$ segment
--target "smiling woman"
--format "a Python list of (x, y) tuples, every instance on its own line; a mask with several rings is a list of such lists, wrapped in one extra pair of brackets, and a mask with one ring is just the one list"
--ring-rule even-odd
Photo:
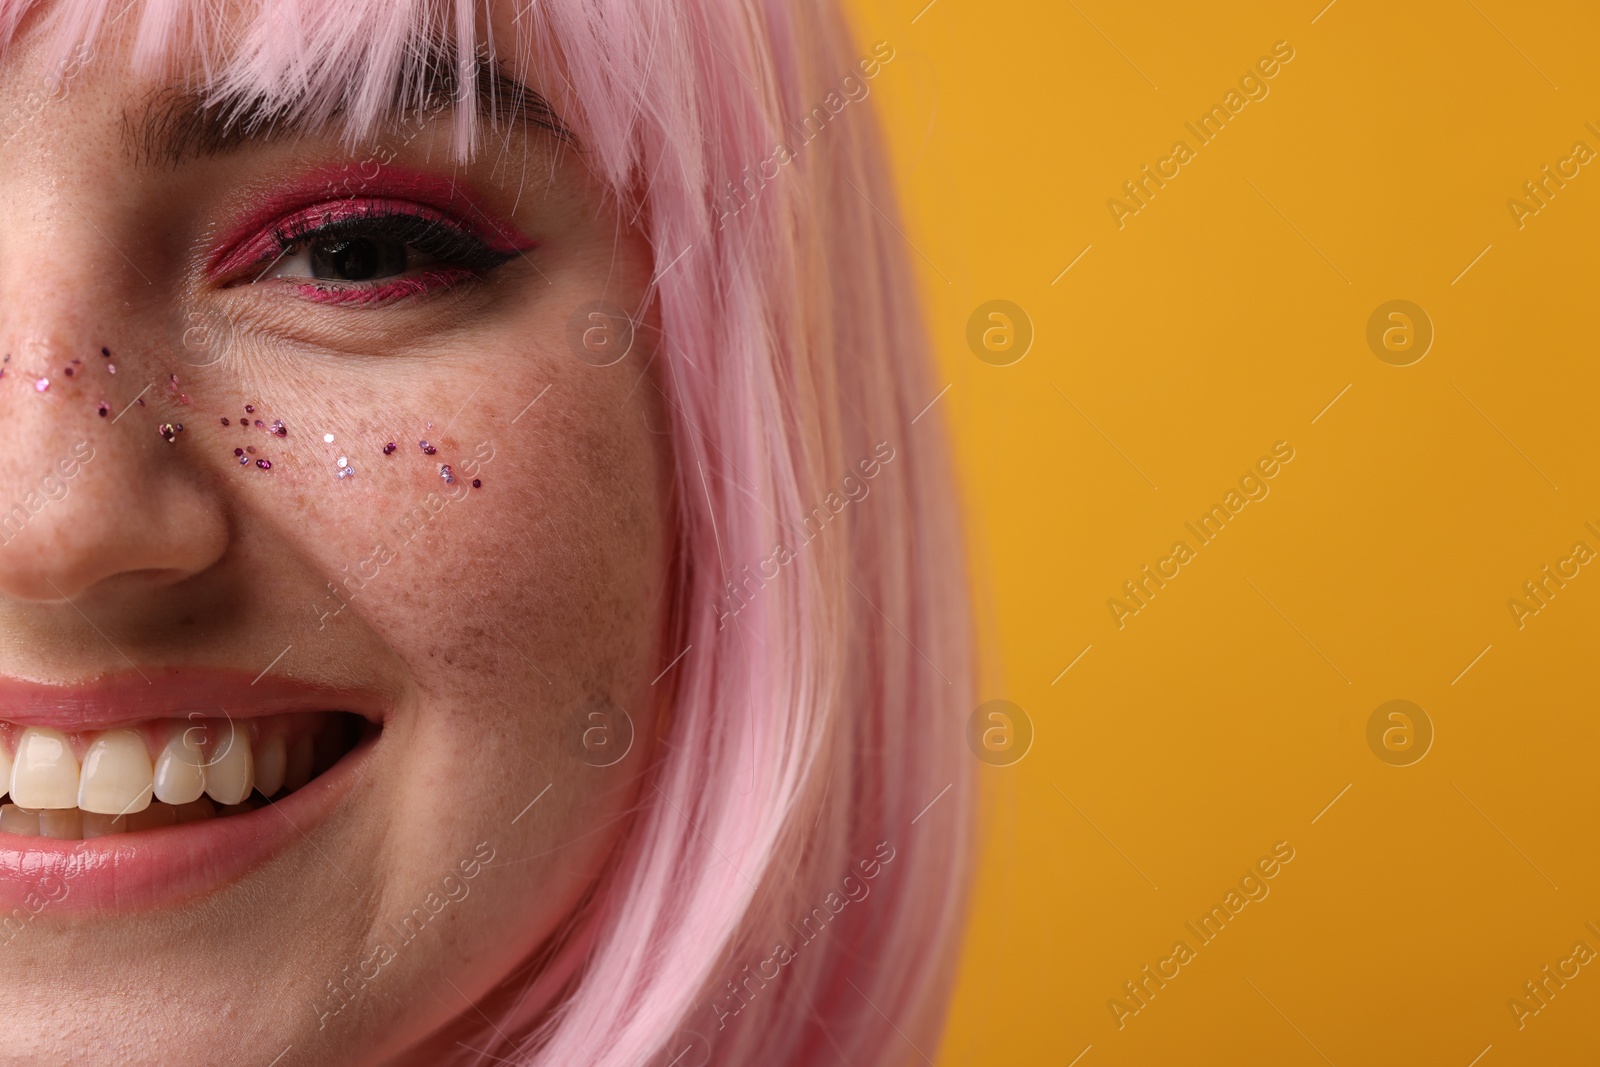
[[(732, 183), (864, 60), (831, 4), (752, 0), (548, 0), (538, 3), (0, 0), (0, 514), (69, 463), (70, 487), (6, 533), (0, 566), (0, 937), (11, 1009), (0, 1023), (0, 1063), (195, 1064), (897, 1064), (936, 1050), (965, 894), (972, 784), (962, 731), (973, 697), (963, 558), (920, 321), (870, 109), (852, 107), (733, 217), (720, 208)], [(881, 458), (870, 496), (806, 526), (865, 456)], [(754, 598), (734, 584), (781, 545), (804, 543)]]

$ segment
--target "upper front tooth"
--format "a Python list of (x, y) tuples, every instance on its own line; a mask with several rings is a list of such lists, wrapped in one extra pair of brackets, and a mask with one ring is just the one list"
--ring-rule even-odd
[(154, 766), (153, 789), (156, 799), (164, 803), (176, 805), (191, 803), (204, 794), (206, 778), (199, 741), (202, 730), (199, 726), (175, 727)]
[(230, 722), (228, 736), (219, 739), (213, 746), (210, 763), (206, 768), (206, 791), (218, 804), (229, 805), (241, 803), (250, 793), (254, 784), (252, 751), (247, 731)]
[(77, 806), (79, 783), (79, 765), (65, 736), (56, 730), (36, 727), (24, 728), (18, 744), (11, 776), (10, 791), (12, 802), (26, 809), (72, 808)]
[(101, 735), (90, 746), (84, 757), (76, 806), (85, 811), (110, 815), (122, 815), (141, 811), (149, 804), (152, 796), (153, 770), (144, 740), (135, 730), (113, 730)]

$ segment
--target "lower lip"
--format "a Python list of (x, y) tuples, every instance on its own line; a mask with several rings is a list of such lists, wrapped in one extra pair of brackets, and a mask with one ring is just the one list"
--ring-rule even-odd
[(174, 905), (228, 886), (311, 833), (352, 789), (377, 736), (365, 737), (333, 767), (282, 800), (249, 812), (179, 825), (77, 841), (65, 841), (0, 833), (0, 914), (127, 913)]

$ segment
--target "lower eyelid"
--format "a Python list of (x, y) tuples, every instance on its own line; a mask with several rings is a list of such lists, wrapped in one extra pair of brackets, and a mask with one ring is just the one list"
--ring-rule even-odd
[(419, 275), (369, 283), (309, 283), (298, 279), (291, 281), (299, 296), (314, 302), (338, 306), (365, 306), (443, 291), (475, 278), (472, 272), (464, 270), (436, 270)]

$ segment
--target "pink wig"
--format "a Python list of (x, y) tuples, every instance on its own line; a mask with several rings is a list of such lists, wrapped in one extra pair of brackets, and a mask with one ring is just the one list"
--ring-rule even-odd
[(852, 92), (876, 52), (855, 44), (832, 0), (536, 0), (514, 17), (492, 19), (477, 0), (244, 0), (224, 28), (201, 0), (36, 0), (0, 0), (0, 49), (37, 4), (38, 30), (62, 58), (108, 31), (132, 35), (134, 61), (146, 69), (190, 69), (216, 99), (263, 98), (294, 117), (344, 121), (353, 139), (369, 135), (419, 92), (429, 55), (458, 65), (458, 151), (485, 150), (469, 90), (484, 59), (543, 91), (575, 137), (575, 148), (645, 229), (656, 255), (653, 295), (661, 327), (653, 369), (669, 406), (676, 467), (677, 590), (668, 655), (684, 648), (668, 719), (624, 847), (580, 916), (484, 1005), (494, 1022), (438, 1063), (485, 1063), (484, 1054), (541, 1065), (717, 1065), (896, 1064), (936, 1054), (965, 902), (976, 763), (963, 742), (974, 695), (966, 572), (949, 464), (925, 337), (874, 115)]

